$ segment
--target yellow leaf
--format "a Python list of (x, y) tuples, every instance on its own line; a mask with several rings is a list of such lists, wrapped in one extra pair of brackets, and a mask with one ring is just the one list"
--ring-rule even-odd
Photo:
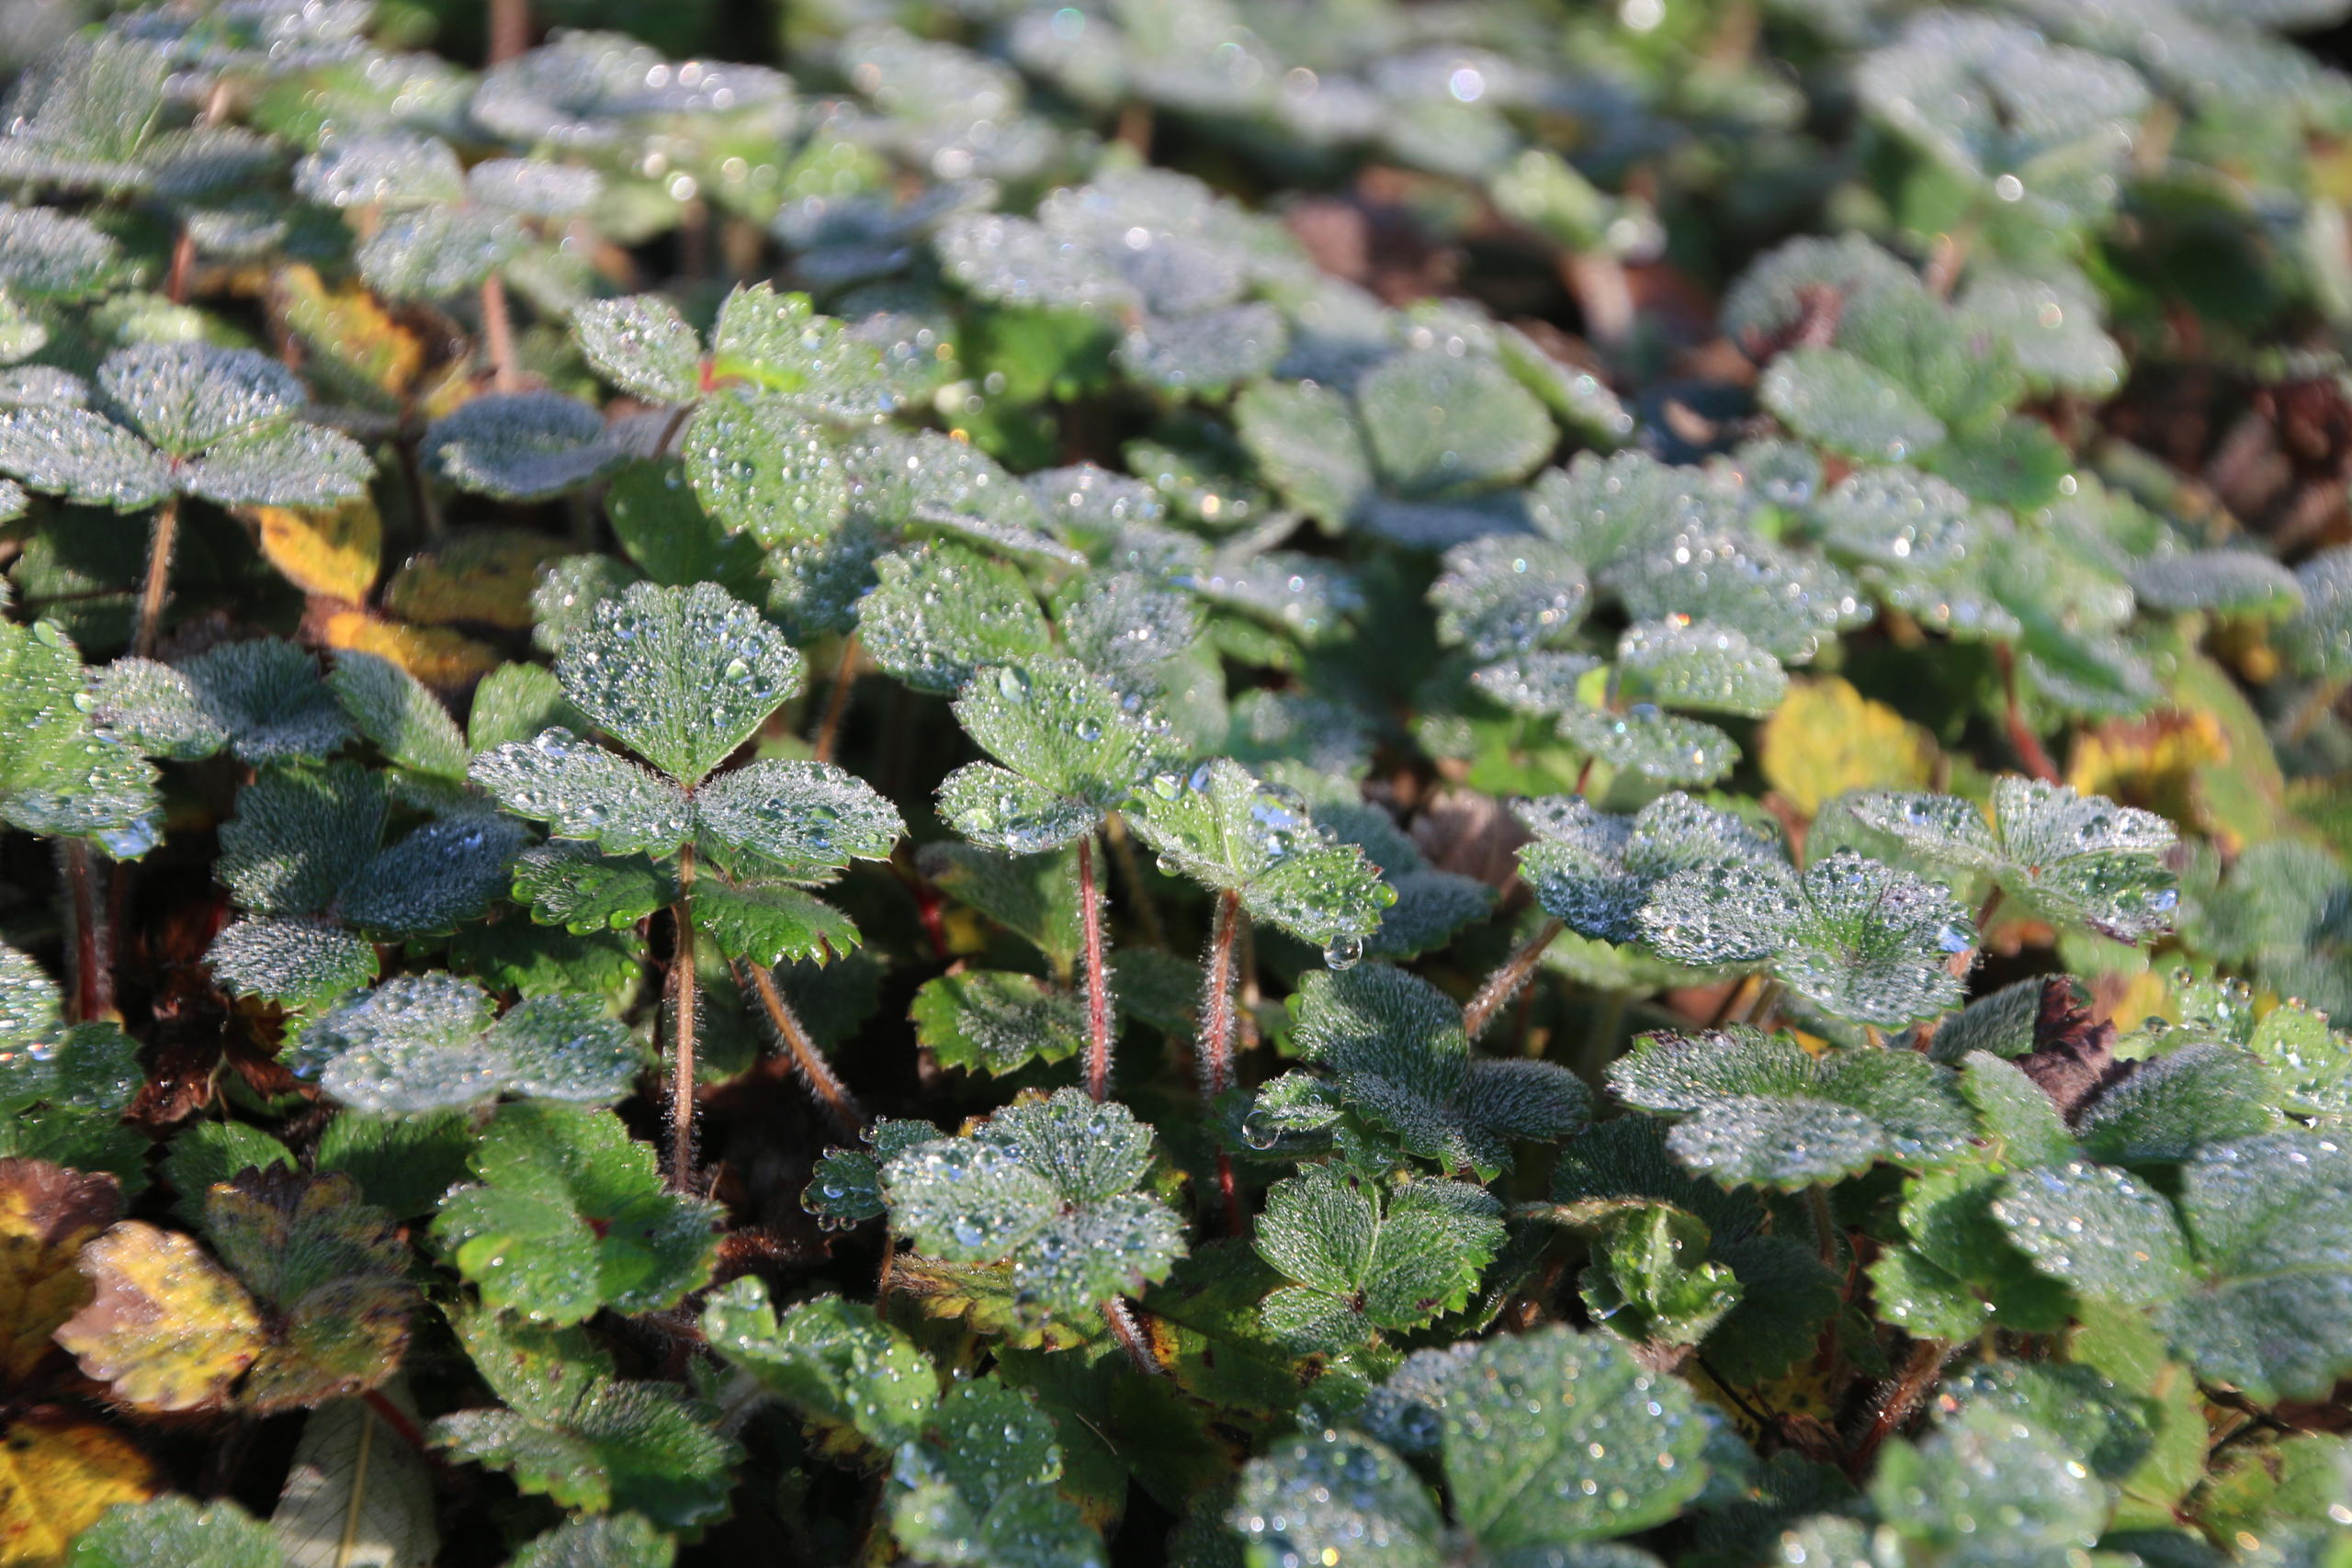
[(141, 1502), (153, 1495), (155, 1476), (152, 1463), (141, 1450), (107, 1427), (88, 1423), (28, 1419), (12, 1423), (0, 1439), (0, 1568), (46, 1568), (65, 1562), (73, 1540), (115, 1504)]
[(322, 508), (261, 507), (254, 510), (263, 552), (282, 575), (305, 592), (356, 604), (364, 600), (373, 585), (380, 567), (381, 525), (374, 502), (365, 495), (337, 506)]
[(423, 342), (396, 321), (361, 283), (354, 282), (340, 288), (329, 288), (312, 267), (298, 265), (285, 268), (276, 277), (279, 311), (288, 329), (311, 350), (311, 363), (304, 367), (331, 392), (383, 408), (395, 407), (412, 389), (426, 357)]
[(266, 1344), (256, 1309), (243, 1287), (188, 1236), (133, 1220), (119, 1223), (84, 1248), (78, 1265), (95, 1287), (92, 1300), (56, 1332), (57, 1341), (79, 1359), (83, 1372), (108, 1387), (114, 1398), (141, 1409), (164, 1412), (214, 1405)]
[(535, 622), (529, 601), (544, 564), (563, 553), (561, 544), (544, 536), (518, 530), (487, 528), (465, 532), (402, 564), (384, 594), (386, 608), (402, 618), (424, 624), (476, 623), (510, 630), (527, 630)]
[(1807, 818), (1841, 793), (1864, 788), (1919, 789), (1932, 783), (1937, 752), (1933, 739), (1888, 705), (1866, 698), (1846, 680), (1832, 678), (1793, 682), (1785, 700), (1758, 732), (1759, 762), (1769, 784)]
[(429, 687), (454, 689), (469, 685), (495, 669), (502, 660), (496, 650), (448, 628), (416, 626), (380, 619), (362, 610), (353, 609), (331, 612), (316, 627), (320, 639), (334, 649), (371, 653), (396, 662)]
[(0, 1384), (18, 1384), (51, 1349), (56, 1328), (90, 1302), (90, 1282), (74, 1266), (81, 1248), (115, 1221), (119, 1210), (119, 1192), (113, 1176), (85, 1174), (35, 1159), (0, 1158)]
[(2068, 782), (2081, 793), (2098, 793), (2197, 828), (2232, 853), (2282, 831), (2289, 818), (2287, 784), (2260, 718), (2223, 669), (2199, 653), (2179, 658), (2162, 707), (2143, 719), (2106, 723), (2078, 735), (2069, 758)]

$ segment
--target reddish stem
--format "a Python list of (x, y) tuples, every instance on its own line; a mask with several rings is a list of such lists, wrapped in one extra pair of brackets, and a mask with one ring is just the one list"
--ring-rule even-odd
[(486, 347), (492, 365), (494, 389), (502, 392), (514, 391), (521, 385), (515, 363), (510, 310), (502, 277), (494, 273), (484, 279), (480, 288), (480, 300)]
[(1098, 1103), (1109, 1099), (1113, 1047), (1102, 908), (1093, 867), (1091, 832), (1078, 840), (1077, 864), (1083, 939), (1089, 1037), (1085, 1071), (1087, 1091)]
[(671, 1186), (674, 1191), (687, 1192), (693, 1190), (695, 1165), (696, 1008), (695, 941), (690, 904), (695, 867), (693, 843), (681, 846), (679, 857), (679, 898), (673, 907), (673, 951), (671, 958), (674, 1009), (670, 1114), (671, 1131)]
[(2038, 780), (2052, 784), (2063, 783), (2061, 773), (2025, 718), (2018, 692), (2014, 652), (2006, 644), (1995, 645), (2003, 684), (2005, 705), (2004, 723), (2009, 741), (2028, 772)]
[(107, 1017), (113, 1010), (112, 977), (107, 929), (96, 892), (98, 874), (93, 850), (85, 840), (69, 839), (61, 845), (72, 926), (73, 983), (71, 993), (72, 1022), (85, 1022)]
[(857, 635), (852, 631), (844, 643), (827, 697), (827, 701), (812, 747), (812, 758), (823, 763), (831, 760), (854, 682), (860, 649)]
[(1896, 1380), (1889, 1385), (1876, 1404), (1872, 1421), (1846, 1461), (1849, 1475), (1866, 1474), (1879, 1447), (1911, 1416), (1942, 1367), (1947, 1347), (1937, 1340), (1917, 1341)]
[(1500, 967), (1488, 977), (1464, 1010), (1464, 1028), (1470, 1040), (1476, 1041), (1504, 1004), (1525, 985), (1540, 963), (1544, 953), (1565, 929), (1564, 921), (1549, 918), (1528, 941), (1516, 949)]
[[(1233, 1083), (1233, 1036), (1235, 1025), (1233, 979), (1235, 950), (1241, 919), (1240, 897), (1235, 890), (1222, 890), (1216, 897), (1198, 1050), (1198, 1062), (1204, 1102), (1214, 1103)], [(1229, 1154), (1220, 1150), (1217, 1156), (1217, 1178), (1228, 1234), (1242, 1235), (1243, 1220), (1237, 1182)]]
[(744, 966), (771, 1023), (786, 1048), (798, 1074), (821, 1103), (837, 1130), (845, 1136), (854, 1135), (864, 1123), (864, 1115), (855, 1099), (827, 1064), (777, 987), (771, 971), (760, 964), (747, 962)]

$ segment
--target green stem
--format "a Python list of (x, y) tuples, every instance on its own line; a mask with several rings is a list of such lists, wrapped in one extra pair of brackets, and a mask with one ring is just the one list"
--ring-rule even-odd
[(1114, 1043), (1110, 1017), (1107, 969), (1101, 903), (1093, 866), (1091, 832), (1078, 840), (1077, 865), (1084, 951), (1085, 984), (1089, 1034), (1085, 1069), (1086, 1088), (1097, 1103), (1109, 1099)]
[(694, 844), (682, 845), (679, 857), (679, 897), (673, 907), (673, 949), (671, 962), (673, 1000), (673, 1028), (670, 1114), (671, 1131), (671, 1185), (675, 1191), (692, 1191), (695, 1172), (696, 1006), (695, 937), (690, 904), (695, 867)]
[(1537, 968), (1545, 951), (1566, 928), (1558, 919), (1548, 919), (1482, 985), (1464, 1010), (1464, 1028), (1470, 1041), (1476, 1041), (1504, 1004), (1525, 985)]

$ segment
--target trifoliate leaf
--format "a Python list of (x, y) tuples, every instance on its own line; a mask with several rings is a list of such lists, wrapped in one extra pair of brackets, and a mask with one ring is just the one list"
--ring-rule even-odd
[(1165, 759), (1154, 737), (1111, 688), (1072, 660), (1045, 660), (981, 671), (955, 704), (956, 716), (973, 739), (1013, 769), (1013, 776), (979, 763), (956, 774), (942, 790), (943, 812), (956, 829), (981, 844), (1023, 855), (1055, 850), (1100, 826), (1103, 815), (1125, 805)]
[(1789, 681), (1778, 660), (1734, 629), (1679, 619), (1637, 623), (1623, 635), (1616, 649), (1620, 694), (1635, 702), (1645, 701), (1674, 709), (1758, 717), (1770, 714), (1786, 692)]
[(1319, 945), (1369, 935), (1396, 897), (1355, 846), (1337, 842), (1313, 823), (1302, 801), (1287, 789), (1261, 783), (1238, 764), (1220, 757), (1186, 774), (1157, 773), (1140, 795), (1129, 819), (1136, 834), (1170, 866), (1212, 887), (1238, 891), (1250, 914)]
[(459, 1411), (435, 1421), (426, 1434), (432, 1445), (465, 1461), (505, 1472), (526, 1494), (545, 1495), (565, 1508), (597, 1514), (632, 1510), (672, 1529), (684, 1529), (713, 1520), (725, 1512), (739, 1446), (713, 1429), (713, 1413), (673, 1383), (614, 1380), (609, 1360), (570, 1334), (477, 1312), (460, 1321), (460, 1335), (479, 1369), (507, 1406)]
[(832, 764), (813, 761), (761, 761), (711, 779), (692, 802), (699, 839), (723, 861), (754, 871), (797, 880), (815, 880), (844, 866), (853, 859), (885, 860), (906, 829), (896, 810), (867, 784)]
[(641, 1063), (626, 1028), (590, 997), (555, 995), (526, 998), (499, 1019), (489, 996), (469, 982), (446, 973), (397, 976), (360, 997), (345, 999), (305, 1026), (295, 1061), (331, 1098), (362, 1111), (412, 1114), (481, 1104), (503, 1094), (595, 1104), (616, 1101), (627, 1095)]
[(1520, 868), (1544, 909), (1582, 935), (1613, 942), (1630, 942), (1641, 935), (1637, 918), (1659, 883), (1678, 873), (1714, 863), (1781, 863), (1780, 845), (1731, 813), (1713, 811), (1678, 791), (1660, 796), (1629, 818), (1597, 811), (1581, 796), (1556, 796), (1521, 804), (1515, 812), (1521, 822), (1537, 837), (1520, 851)]
[(1106, 1561), (1100, 1538), (1054, 1484), (1063, 1471), (1053, 1421), (1023, 1394), (992, 1380), (960, 1383), (941, 1400), (921, 1438), (899, 1445), (886, 1495), (893, 1533), (912, 1557), (923, 1562), (1023, 1564), (1029, 1568), (1102, 1568)]
[[(1560, 736), (1578, 750), (1610, 765), (1661, 784), (1699, 785), (1715, 782), (1732, 770), (1740, 754), (1738, 745), (1713, 725), (1661, 712), (1653, 705), (1640, 704), (1622, 712), (1573, 705), (1561, 713), (1557, 726)], [(1517, 662), (1523, 664), (1544, 656), (1530, 655)]]
[(1654, 888), (1638, 919), (1644, 937), (1661, 955), (1691, 965), (1768, 963), (1789, 988), (1837, 1016), (1888, 1026), (1935, 1015), (1959, 999), (1962, 986), (1948, 968), (1952, 955), (1974, 945), (1973, 921), (1947, 889), (1841, 849), (1797, 877), (1770, 862), (1721, 863), (1677, 874)]
[(1858, 583), (1824, 559), (1732, 532), (1688, 532), (1674, 536), (1665, 547), (1622, 562), (1604, 575), (1603, 584), (1615, 590), (1636, 620), (1660, 620), (1678, 616), (1727, 626), (1789, 664), (1809, 661), (1818, 650), (1824, 634), (1865, 623), (1872, 615)]
[(707, 1280), (717, 1254), (717, 1205), (664, 1191), (650, 1146), (632, 1142), (617, 1119), (606, 1111), (526, 1100), (501, 1108), (469, 1164), (480, 1184), (456, 1190), (445, 1200), (433, 1231), (461, 1273), (479, 1287), (485, 1303), (551, 1324), (575, 1323), (607, 1305), (623, 1312), (662, 1311)]
[(565, 642), (556, 666), (567, 695), (595, 725), (684, 785), (695, 785), (799, 687), (802, 660), (774, 628), (716, 584), (701, 583), (686, 589), (639, 584), (596, 607), (589, 623)]
[(1057, 989), (1032, 976), (1005, 971), (979, 970), (932, 978), (918, 990), (910, 1010), (919, 1043), (931, 1052), (940, 1066), (1002, 1076), (1035, 1061), (1057, 1062), (1074, 1055), (1086, 1039), (1087, 1017), (1085, 1001), (1075, 993)]
[(134, 1220), (117, 1224), (83, 1249), (77, 1266), (93, 1289), (87, 1304), (56, 1330), (56, 1340), (115, 1400), (151, 1412), (215, 1407), (266, 1344), (261, 1320), (247, 1292), (187, 1236)]
[(2177, 900), (2173, 878), (2157, 859), (2176, 841), (2173, 826), (2152, 812), (2117, 805), (2102, 796), (2084, 796), (2062, 786), (2009, 775), (1995, 781), (1993, 824), (1988, 827), (1976, 806), (1956, 797), (1922, 795), (1871, 794), (1850, 797), (1848, 807), (1867, 826), (1899, 839), (1908, 848), (1951, 870), (1989, 874), (2010, 897), (2043, 919), (2085, 925), (2121, 941), (2137, 942), (2169, 927)]
[(1295, 1282), (1265, 1298), (1261, 1314), (1270, 1334), (1301, 1352), (1338, 1352), (1359, 1345), (1375, 1330), (1407, 1331), (1464, 1306), (1505, 1237), (1499, 1203), (1479, 1187), (1418, 1177), (1390, 1188), (1345, 1176), (1331, 1167), (1315, 1167), (1272, 1188), (1253, 1240), (1260, 1256)]
[(471, 289), (514, 261), (530, 245), (530, 231), (512, 214), (468, 207), (435, 207), (390, 215), (353, 250), (362, 279), (378, 294), (390, 300), (435, 301)]
[(938, 1401), (937, 1375), (913, 1344), (864, 1305), (824, 1295), (778, 1314), (770, 1307), (767, 1290), (759, 1280), (743, 1278), (714, 1292), (703, 1309), (704, 1331), (709, 1341), (729, 1363), (751, 1374), (762, 1389), (788, 1404), (801, 1419), (821, 1429), (847, 1429), (876, 1447), (888, 1448), (915, 1438)]
[(1342, 396), (1313, 382), (1264, 381), (1246, 389), (1235, 400), (1236, 433), (1262, 474), (1290, 503), (1330, 529), (1343, 527), (1374, 488), (1371, 452)]
[(859, 635), (878, 666), (920, 690), (946, 694), (958, 692), (982, 666), (1020, 663), (1049, 650), (1052, 632), (1019, 570), (956, 544), (935, 543), (882, 556), (873, 564), (879, 584), (859, 603)]
[(1343, 971), (1309, 971), (1295, 1001), (1296, 1046), (1310, 1059), (1329, 1066), (1342, 1102), (1396, 1137), (1409, 1153), (1437, 1161), (1449, 1171), (1475, 1170), (1487, 1179), (1510, 1164), (1509, 1143), (1514, 1139), (1552, 1141), (1581, 1129), (1589, 1118), (1589, 1098), (1580, 1081), (1555, 1065), (1521, 1059), (1473, 1059), (1458, 1005), (1427, 982), (1386, 964), (1367, 964)]
[(458, 488), (506, 501), (536, 501), (559, 496), (586, 484), (625, 460), (626, 453), (607, 438), (603, 416), (592, 406), (548, 390), (487, 394), (471, 400), (430, 427), (420, 451), (436, 472)]
[(1517, 482), (1534, 470), (1557, 443), (1557, 434), (1545, 409), (1497, 363), (1487, 358), (1427, 352), (1396, 355), (1370, 370), (1359, 383), (1355, 393), (1368, 446), (1382, 476), (1394, 490), (1412, 498), (1451, 495)]
[(680, 444), (686, 475), (705, 511), (731, 532), (747, 534), (762, 546), (773, 547), (823, 538), (834, 532), (849, 514), (853, 491), (842, 457), (822, 428), (775, 399), (720, 395), (704, 401), (682, 434)]
[(407, 1248), (391, 1215), (362, 1201), (353, 1178), (339, 1174), (308, 1176), (277, 1168), (244, 1172), (209, 1190), (204, 1203), (204, 1232), (267, 1314), (268, 1337), (240, 1387), (240, 1404), (264, 1414), (367, 1393), (395, 1373), (405, 1350), (416, 1292), (407, 1277)]
[(1430, 600), (1439, 609), (1438, 634), (1442, 642), (1465, 646), (1473, 656), (1486, 660), (1545, 646), (1574, 631), (1582, 619), (1590, 595), (1584, 570), (1575, 554), (1540, 540), (1493, 536), (1459, 545), (1445, 553), (1445, 571), (1430, 591)]
[(20, 405), (0, 408), (0, 468), (34, 491), (57, 493), (75, 504), (110, 507), (119, 512), (141, 511), (171, 496), (176, 490), (166, 462), (135, 434), (100, 415), (81, 408)]
[(1856, 356), (1834, 348), (1797, 347), (1774, 359), (1758, 388), (1758, 400), (1795, 433), (1849, 457), (1873, 462), (1898, 462), (1939, 446), (1947, 436), (1945, 424), (1900, 383)]
[(1650, 1036), (1609, 1069), (1611, 1089), (1629, 1106), (1681, 1117), (1667, 1144), (1679, 1162), (1727, 1186), (1756, 1184), (1792, 1190), (1860, 1172), (1880, 1160), (1925, 1168), (1949, 1160), (1964, 1146), (1973, 1126), (1948, 1070), (1916, 1054), (1875, 1048), (1834, 1050), (1815, 1058), (1791, 1041), (1739, 1027), (1697, 1036)]
[(0, 732), (8, 742), (0, 751), (0, 823), (43, 836), (91, 839), (119, 859), (137, 858), (161, 840), (154, 768), (131, 748), (94, 728), (83, 706), (88, 679), (74, 643), (53, 625), (42, 620), (28, 626), (0, 622)]

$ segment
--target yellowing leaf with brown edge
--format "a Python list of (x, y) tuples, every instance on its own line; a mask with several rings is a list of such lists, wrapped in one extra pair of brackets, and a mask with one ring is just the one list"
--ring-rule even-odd
[(543, 565), (564, 552), (560, 541), (521, 530), (479, 529), (458, 535), (402, 564), (385, 592), (385, 608), (402, 618), (424, 624), (477, 623), (509, 630), (527, 630), (535, 623), (530, 600)]
[(1931, 784), (1938, 750), (1931, 737), (1890, 706), (1867, 698), (1845, 680), (1832, 677), (1793, 682), (1779, 708), (1760, 728), (1758, 738), (1760, 766), (1770, 785), (1808, 819), (1837, 795), (1856, 789), (1921, 789)]
[(333, 649), (373, 654), (397, 663), (426, 685), (446, 690), (467, 686), (486, 675), (503, 661), (495, 649), (447, 627), (410, 626), (385, 620), (356, 608), (331, 612), (311, 623), (318, 639)]
[(188, 1236), (134, 1220), (118, 1224), (84, 1248), (77, 1266), (95, 1286), (92, 1300), (56, 1331), (57, 1341), (79, 1359), (82, 1370), (121, 1403), (150, 1411), (192, 1410), (215, 1405), (266, 1345), (259, 1315), (245, 1290)]
[(283, 268), (274, 279), (281, 319), (311, 353), (305, 369), (328, 394), (385, 411), (393, 410), (411, 390), (425, 360), (425, 347), (417, 335), (401, 326), (364, 285), (354, 282), (338, 288), (327, 287), (313, 268), (299, 265)]
[(2100, 794), (2193, 826), (2233, 852), (2276, 834), (2287, 812), (2287, 784), (2260, 718), (2223, 669), (2200, 654), (2189, 653), (2177, 660), (2163, 706), (2143, 719), (2105, 723), (2078, 736), (2069, 758), (2068, 781), (2081, 794)]
[(142, 1451), (111, 1429), (92, 1423), (28, 1419), (13, 1422), (0, 1438), (0, 1568), (47, 1568), (65, 1562), (74, 1540), (114, 1505), (143, 1501), (155, 1492), (155, 1469)]
[(262, 507), (254, 509), (262, 551), (281, 574), (305, 592), (355, 604), (364, 600), (375, 582), (381, 562), (381, 522), (372, 500), (364, 495), (336, 506), (322, 508)]
[(365, 1393), (396, 1372), (407, 1343), (415, 1292), (406, 1278), (404, 1245), (391, 1215), (361, 1201), (356, 1180), (341, 1172), (313, 1177), (276, 1167), (250, 1170), (209, 1190), (204, 1227), (222, 1258), (268, 1312), (268, 1342), (255, 1358), (240, 1393), (240, 1404), (265, 1414)]
[(82, 1248), (117, 1219), (120, 1208), (119, 1185), (111, 1175), (82, 1173), (39, 1159), (0, 1158), (0, 1385), (18, 1385), (53, 1348), (54, 1331), (92, 1299), (91, 1281), (74, 1266)]

